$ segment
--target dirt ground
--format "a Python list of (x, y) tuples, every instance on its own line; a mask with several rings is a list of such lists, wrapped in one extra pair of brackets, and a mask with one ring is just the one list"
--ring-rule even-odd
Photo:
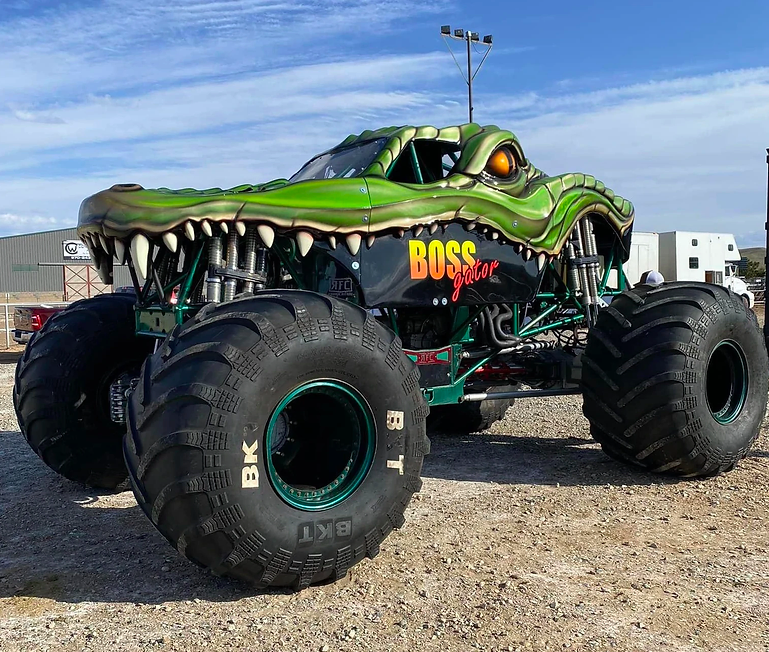
[(177, 555), (139, 510), (130, 492), (100, 494), (59, 478), (37, 459), (18, 433), (10, 399), (14, 366), (5, 360), (0, 372), (0, 650), (160, 650), (239, 649), (313, 652), (339, 650), (499, 650), (769, 651), (769, 423), (765, 423), (754, 451), (732, 473), (702, 482), (668, 480), (632, 471), (606, 457), (591, 440), (578, 397), (520, 401), (491, 432), (460, 437), (436, 436), (424, 469), (424, 488), (408, 508), (406, 527), (387, 538), (377, 559), (361, 563), (344, 582), (292, 594), (280, 591), (261, 592), (207, 575)]

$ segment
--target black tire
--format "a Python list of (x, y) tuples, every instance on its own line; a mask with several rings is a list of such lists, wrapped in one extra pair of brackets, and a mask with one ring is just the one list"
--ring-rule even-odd
[[(441, 432), (451, 434), (462, 434), (487, 430), (495, 423), (503, 419), (507, 410), (513, 405), (514, 399), (490, 399), (482, 402), (468, 402), (450, 405), (431, 407), (427, 422), (428, 432)], [(515, 391), (519, 386), (515, 385), (510, 385), (476, 387), (472, 391), (493, 393), (505, 391)]]
[(74, 303), (50, 318), (28, 344), (17, 365), (13, 397), (17, 418), (22, 432), (35, 453), (53, 470), (71, 480), (100, 488), (115, 489), (127, 476), (121, 450), (125, 426), (111, 421), (109, 406), (109, 386), (123, 372), (138, 374), (141, 364), (154, 347), (154, 340), (135, 336), (134, 297), (123, 295), (102, 295)]
[[(192, 562), (221, 574), (261, 586), (291, 586), (297, 590), (319, 582), (338, 579), (363, 558), (376, 556), (382, 539), (404, 523), (403, 513), (413, 493), (421, 488), (420, 471), (429, 446), (425, 433), (426, 404), (419, 388), (419, 371), (402, 351), (400, 340), (367, 312), (350, 304), (307, 291), (287, 290), (246, 297), (206, 309), (171, 333), (161, 349), (146, 362), (142, 378), (129, 403), (129, 430), (123, 447), (137, 500), (164, 537)], [(369, 471), (349, 496), (323, 510), (309, 511), (290, 505), (281, 495), (267, 465), (268, 456), (273, 466), (288, 442), (301, 441), (305, 450), (314, 450), (312, 470), (304, 466), (299, 472), (316, 477), (330, 470), (337, 444), (319, 443), (324, 432), (336, 437), (344, 412), (324, 413), (326, 402), (292, 416), (280, 447), (267, 447), (270, 417), (295, 389), (321, 379), (352, 388), (364, 400), (373, 419), (376, 443)], [(292, 483), (312, 492), (318, 485), (296, 480)], [(245, 457), (256, 450), (256, 460)]]
[(757, 436), (766, 410), (769, 367), (765, 343), (755, 315), (743, 305), (741, 298), (723, 287), (708, 284), (679, 282), (656, 287), (640, 286), (615, 298), (609, 307), (601, 311), (596, 326), (591, 329), (583, 360), (584, 413), (590, 422), (592, 435), (611, 457), (652, 471), (682, 476), (711, 476), (731, 469), (748, 451)]

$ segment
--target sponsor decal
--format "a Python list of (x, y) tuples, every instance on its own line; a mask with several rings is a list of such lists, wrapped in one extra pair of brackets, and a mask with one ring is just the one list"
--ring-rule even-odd
[(442, 349), (430, 350), (422, 350), (416, 351), (404, 350), (408, 357), (418, 365), (450, 365), (452, 353), (451, 347), (446, 347)]
[(340, 298), (345, 298), (354, 296), (355, 292), (354, 290), (353, 279), (349, 277), (343, 277), (331, 279), (328, 293), (332, 296)]
[(477, 260), (474, 255), (477, 250), (475, 242), (469, 240), (462, 242), (451, 240), (445, 242), (438, 240), (432, 240), (426, 243), (420, 240), (409, 240), (409, 250), (410, 274), (411, 280), (421, 280), (429, 278), (436, 280), (447, 278), (451, 279), (454, 289), (451, 299), (456, 303), (462, 289), (480, 280), (490, 278), (499, 266), (499, 261), (485, 261)]

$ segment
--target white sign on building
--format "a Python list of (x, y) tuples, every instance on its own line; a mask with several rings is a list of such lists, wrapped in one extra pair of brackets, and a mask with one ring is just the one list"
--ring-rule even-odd
[(90, 261), (91, 259), (89, 251), (85, 244), (79, 240), (65, 240), (62, 242), (63, 248), (63, 258), (67, 261)]

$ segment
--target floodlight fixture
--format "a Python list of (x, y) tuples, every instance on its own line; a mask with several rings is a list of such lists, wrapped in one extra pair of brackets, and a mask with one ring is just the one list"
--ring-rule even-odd
[(442, 25), (440, 29), (441, 37), (466, 41), (467, 59), (466, 75), (447, 40), (446, 44), (453, 59), (460, 71), (468, 87), (468, 106), (469, 122), (473, 122), (473, 99), (472, 94), (473, 90), (472, 86), (473, 81), (486, 59), (492, 48), (492, 35), (485, 35), (482, 42), (487, 48), (478, 66), (473, 71), (472, 60), (472, 53), (475, 49), (472, 43), (480, 43), (480, 33), (469, 30), (457, 29), (451, 30), (451, 25)]

